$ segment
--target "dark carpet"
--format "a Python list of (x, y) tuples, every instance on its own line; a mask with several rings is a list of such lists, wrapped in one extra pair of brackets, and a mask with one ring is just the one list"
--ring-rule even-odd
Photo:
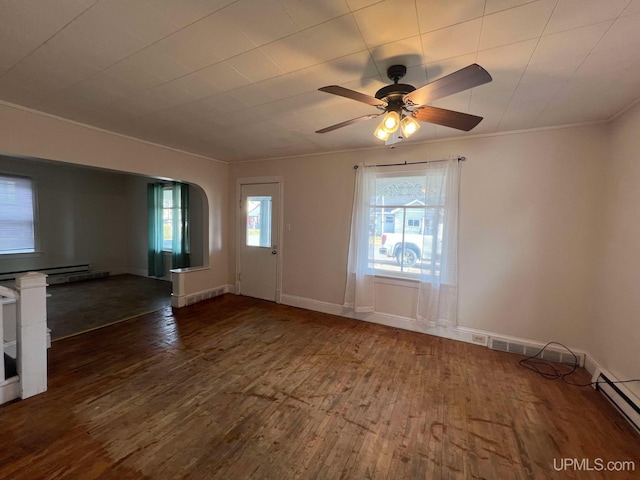
[(102, 279), (98, 279), (51, 286), (47, 288), (47, 293), (51, 295), (47, 300), (47, 316), (52, 340), (58, 339), (80, 333), (170, 306), (172, 286), (171, 282), (132, 275), (117, 275)]

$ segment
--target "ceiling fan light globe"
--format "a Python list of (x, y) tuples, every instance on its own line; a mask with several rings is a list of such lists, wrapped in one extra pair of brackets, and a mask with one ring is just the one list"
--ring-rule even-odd
[(400, 123), (401, 128), (404, 135), (407, 138), (414, 134), (420, 127), (420, 125), (413, 117), (405, 116)]
[(398, 129), (400, 121), (399, 114), (394, 111), (389, 111), (385, 116), (383, 120), (383, 124), (386, 130), (390, 133), (394, 132)]
[(374, 133), (375, 136), (379, 139), (385, 141), (389, 138), (390, 134), (390, 132), (388, 132), (384, 126), (384, 122), (382, 122), (376, 129)]

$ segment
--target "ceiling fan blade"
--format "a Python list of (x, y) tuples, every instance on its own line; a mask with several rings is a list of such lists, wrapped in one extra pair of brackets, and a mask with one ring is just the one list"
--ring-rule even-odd
[(404, 96), (404, 102), (413, 105), (423, 105), (444, 97), (478, 86), (492, 81), (492, 78), (486, 70), (477, 64), (473, 64), (451, 74), (436, 80)]
[(371, 114), (351, 119), (322, 129), (315, 132), (316, 133), (326, 133), (343, 127), (348, 126), (361, 121), (375, 118), (383, 114), (384, 113)]
[(318, 89), (320, 91), (329, 93), (347, 98), (371, 105), (377, 107), (383, 108), (387, 106), (387, 103), (374, 97), (352, 90), (339, 86), (335, 85), (326, 86)]
[(430, 106), (425, 106), (413, 112), (413, 117), (421, 121), (449, 127), (465, 131), (469, 131), (479, 124), (483, 117)]

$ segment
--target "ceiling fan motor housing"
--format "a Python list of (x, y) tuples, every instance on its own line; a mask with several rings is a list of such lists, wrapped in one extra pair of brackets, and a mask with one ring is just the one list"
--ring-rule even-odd
[(403, 96), (415, 90), (415, 87), (407, 84), (399, 84), (398, 81), (406, 75), (407, 68), (403, 65), (393, 65), (387, 68), (387, 77), (394, 82), (394, 84), (383, 87), (376, 92), (375, 97), (386, 102), (388, 106), (385, 110), (388, 111), (397, 111), (399, 114), (404, 106)]
[(403, 97), (407, 94), (415, 90), (415, 87), (407, 84), (396, 84), (386, 86), (378, 90), (375, 95), (375, 98), (385, 101), (388, 106), (386, 110), (392, 110), (401, 111), (404, 105)]

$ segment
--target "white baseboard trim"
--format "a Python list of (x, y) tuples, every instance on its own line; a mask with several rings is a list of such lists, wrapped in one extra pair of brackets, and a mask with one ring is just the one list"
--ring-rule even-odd
[(492, 332), (460, 326), (429, 326), (418, 322), (414, 319), (390, 314), (376, 312), (372, 313), (356, 313), (352, 310), (339, 305), (307, 298), (284, 294), (281, 297), (281, 302), (287, 305), (306, 309), (365, 321), (402, 329), (436, 336), (483, 346), (488, 346), (490, 337), (508, 338), (513, 341), (519, 341), (544, 347), (544, 343), (529, 339), (506, 336)]
[(20, 397), (20, 384), (19, 377), (16, 376), (7, 380), (0, 382), (0, 405), (16, 399)]
[(172, 307), (177, 308), (181, 308), (187, 306), (212, 298), (228, 293), (235, 293), (235, 286), (228, 284), (223, 284), (223, 285), (180, 296), (178, 296), (172, 293), (171, 302)]

